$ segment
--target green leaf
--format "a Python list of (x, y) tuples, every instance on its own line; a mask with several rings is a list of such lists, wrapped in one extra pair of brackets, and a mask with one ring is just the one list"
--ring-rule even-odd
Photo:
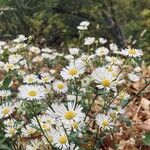
[(143, 140), (144, 144), (150, 146), (150, 132), (147, 133), (146, 132)]
[(9, 85), (12, 79), (12, 76), (8, 75), (10, 76), (6, 76), (3, 82), (3, 88), (8, 88)]

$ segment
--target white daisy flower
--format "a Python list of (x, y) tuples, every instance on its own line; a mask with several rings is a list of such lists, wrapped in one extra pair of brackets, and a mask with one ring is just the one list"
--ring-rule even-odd
[(22, 59), (24, 58), (20, 55), (18, 54), (13, 54), (11, 55), (10, 55), (8, 59), (9, 63), (15, 64), (16, 63), (17, 63)]
[(41, 49), (42, 52), (51, 53), (55, 50), (50, 49), (46, 47), (46, 48)]
[(26, 127), (25, 128), (21, 128), (21, 132), (24, 137), (26, 137), (30, 136), (36, 132), (37, 130), (30, 125), (26, 125)]
[(82, 30), (87, 30), (88, 29), (87, 26), (77, 26), (77, 29)]
[(83, 108), (79, 105), (78, 104), (75, 108), (75, 101), (74, 103), (70, 102), (68, 102), (68, 106), (67, 108), (63, 105), (65, 104), (59, 104), (61, 105), (57, 104), (52, 104), (52, 108), (55, 116), (59, 117), (60, 118), (62, 122), (66, 123), (70, 123), (70, 121), (79, 121), (84, 119), (85, 115), (82, 111)]
[(114, 123), (110, 121), (110, 117), (106, 115), (102, 114), (98, 114), (96, 117), (96, 121), (100, 128), (104, 129), (108, 129), (113, 127), (112, 126), (114, 125)]
[(85, 37), (84, 45), (90, 45), (94, 43), (95, 42), (95, 38), (93, 37), (87, 37), (86, 39)]
[(3, 118), (7, 117), (14, 112), (14, 108), (11, 104), (7, 103), (5, 103), (1, 105), (0, 108), (0, 118)]
[(92, 75), (92, 77), (95, 81), (96, 83), (101, 84), (97, 86), (99, 89), (106, 88), (107, 90), (112, 89), (114, 90), (116, 87), (115, 81), (114, 83), (115, 78), (108, 70), (102, 67), (99, 67), (97, 68), (93, 71), (91, 75)]
[(102, 44), (104, 44), (108, 41), (107, 40), (103, 38), (99, 38), (99, 42)]
[(86, 21), (82, 21), (80, 24), (80, 26), (89, 26), (90, 24), (90, 22)]
[(3, 124), (4, 122), (4, 125), (11, 127), (15, 125), (15, 120), (13, 119), (6, 119), (8, 120), (4, 120)]
[(19, 66), (15, 65), (11, 63), (9, 63), (7, 62), (4, 67), (4, 70), (8, 71), (7, 72), (11, 70), (19, 69)]
[(6, 45), (6, 42), (2, 41), (0, 41), (0, 47)]
[(24, 75), (23, 82), (28, 84), (35, 83), (36, 83), (38, 79), (36, 75), (32, 74), (29, 74), (25, 76)]
[(140, 77), (133, 73), (129, 73), (128, 76), (131, 81), (135, 82), (139, 80), (140, 78)]
[(32, 62), (37, 63), (38, 62), (42, 62), (44, 60), (42, 56), (37, 56), (33, 58), (32, 61)]
[(60, 73), (60, 74), (64, 80), (72, 79), (80, 77), (78, 76), (82, 74), (83, 74), (84, 70), (85, 70), (85, 66), (81, 60), (75, 60), (74, 62), (70, 62), (69, 67), (68, 65), (65, 69), (64, 67), (61, 72)]
[(111, 50), (115, 52), (116, 51), (118, 51), (118, 46), (116, 44), (112, 43), (109, 45), (110, 49)]
[(138, 73), (142, 71), (142, 68), (141, 67), (137, 67), (133, 69), (135, 70), (134, 71)]
[(38, 47), (32, 46), (30, 48), (29, 46), (29, 51), (32, 52), (36, 54), (40, 53), (41, 51)]
[(31, 144), (26, 146), (26, 150), (39, 150), (41, 143), (38, 139), (36, 139), (31, 141), (30, 140)]
[(7, 97), (11, 95), (11, 91), (9, 90), (0, 90), (0, 97), (5, 98), (3, 97)]
[(69, 48), (69, 53), (72, 55), (78, 55), (79, 53), (79, 48)]
[(123, 61), (117, 58), (118, 57), (113, 57), (107, 56), (105, 57), (106, 61), (110, 62), (110, 64), (114, 64), (119, 65), (123, 64)]
[(121, 53), (123, 55), (136, 58), (137, 57), (141, 57), (143, 55), (143, 51), (139, 49), (131, 48), (127, 48), (129, 49), (122, 50)]
[(35, 100), (39, 100), (44, 99), (46, 95), (46, 91), (44, 87), (39, 85), (23, 85), (21, 86), (20, 86), (18, 90), (19, 90), (18, 96), (20, 99)]
[(6, 132), (5, 137), (13, 137), (17, 132), (17, 128), (14, 124), (14, 126), (6, 126), (5, 131)]
[(28, 39), (23, 35), (21, 35), (23, 34), (19, 35), (17, 39), (14, 40), (14, 42), (19, 43), (24, 41)]
[(40, 76), (41, 74), (41, 79), (38, 80), (40, 84), (41, 83), (50, 83), (55, 79), (48, 73), (41, 73)]
[(100, 47), (96, 49), (96, 55), (99, 56), (103, 56), (108, 54), (109, 52), (109, 50), (105, 47)]
[(52, 137), (53, 144), (58, 148), (62, 150), (67, 150), (65, 149), (69, 148), (69, 144), (67, 135), (66, 134), (63, 130), (59, 130), (59, 131), (53, 129), (51, 133)]
[(118, 98), (122, 100), (125, 99), (129, 99), (130, 97), (131, 96), (127, 93), (122, 91), (122, 92), (119, 93)]
[(61, 81), (58, 80), (53, 83), (53, 87), (54, 91), (58, 92), (59, 93), (66, 93), (68, 90), (67, 84)]

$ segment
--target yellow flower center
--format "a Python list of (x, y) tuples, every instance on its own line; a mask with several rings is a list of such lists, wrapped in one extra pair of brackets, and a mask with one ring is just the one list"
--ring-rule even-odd
[(105, 87), (109, 87), (111, 83), (110, 80), (106, 79), (105, 78), (102, 82), (102, 85)]
[(63, 89), (64, 87), (65, 86), (61, 83), (60, 83), (58, 84), (57, 85), (58, 89)]
[(48, 82), (49, 80), (49, 78), (47, 77), (45, 77), (41, 79), (45, 82)]
[(69, 73), (69, 75), (73, 76), (77, 74), (78, 72), (79, 71), (75, 68), (71, 68), (73, 69), (70, 69), (68, 73)]
[(29, 78), (28, 81), (30, 83), (34, 82), (33, 81), (33, 78)]
[(74, 122), (72, 125), (74, 129), (78, 129), (79, 125), (78, 122)]
[(28, 95), (32, 97), (36, 96), (37, 94), (38, 93), (34, 90), (30, 90), (32, 91), (29, 91)]
[(7, 68), (8, 66), (8, 69), (12, 69), (13, 68), (13, 64), (8, 64)]
[(9, 114), (10, 110), (8, 107), (5, 107), (2, 111), (3, 114), (5, 115)]
[(10, 128), (9, 130), (9, 134), (14, 135), (15, 133), (15, 129), (14, 128)]
[(130, 49), (129, 51), (128, 49), (128, 54), (135, 55), (136, 54), (136, 50), (134, 49)]
[(103, 120), (102, 123), (103, 126), (105, 127), (109, 125), (109, 124), (108, 120)]
[(66, 136), (64, 135), (63, 135), (59, 137), (59, 142), (62, 144), (66, 144), (67, 142), (68, 141)]
[(46, 124), (42, 124), (41, 126), (43, 130), (49, 130), (50, 129), (48, 125)]
[(65, 114), (65, 118), (68, 120), (70, 120), (74, 118), (76, 114), (74, 111), (67, 111)]

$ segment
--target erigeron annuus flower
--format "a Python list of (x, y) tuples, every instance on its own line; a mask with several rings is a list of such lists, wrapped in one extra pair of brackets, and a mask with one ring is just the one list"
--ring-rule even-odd
[(143, 51), (139, 49), (131, 48), (127, 48), (129, 49), (125, 49), (121, 51), (121, 54), (127, 56), (136, 58), (137, 57), (141, 57), (143, 55)]
[(4, 125), (9, 126), (14, 126), (15, 125), (15, 121), (17, 120), (11, 119), (6, 119), (8, 120), (4, 120), (3, 124), (4, 122)]
[(87, 30), (90, 23), (91, 22), (86, 21), (82, 21), (79, 25), (79, 26), (76, 27), (80, 30)]
[(122, 91), (122, 92), (119, 93), (118, 98), (122, 100), (127, 99), (131, 98), (129, 97), (131, 96), (127, 93)]
[(11, 95), (11, 91), (9, 90), (0, 90), (0, 97), (4, 98), (10, 96)]
[(95, 53), (96, 53), (97, 56), (103, 56), (108, 54), (109, 52), (109, 50), (105, 47), (101, 47), (97, 48)]
[(26, 145), (26, 150), (39, 150), (41, 143), (38, 139), (34, 139), (36, 140), (31, 140), (30, 143), (32, 144), (28, 145), (30, 144)]
[(8, 103), (5, 103), (1, 105), (0, 108), (0, 118), (4, 118), (7, 117), (14, 112), (14, 106), (12, 106), (12, 105)]
[(87, 37), (86, 39), (85, 37), (84, 45), (90, 45), (94, 43), (95, 42), (95, 38), (93, 37)]
[(98, 114), (96, 117), (96, 121), (100, 128), (104, 129), (108, 129), (113, 127), (112, 126), (115, 124), (112, 122), (111, 123), (111, 118), (108, 116), (104, 114)]
[(112, 43), (109, 45), (110, 49), (111, 50), (115, 52), (118, 51), (118, 46), (116, 44)]
[(7, 62), (4, 67), (4, 70), (8, 71), (7, 72), (11, 70), (18, 69), (20, 67), (11, 63), (9, 63)]
[(51, 132), (53, 144), (58, 148), (62, 150), (65, 150), (70, 147), (69, 146), (68, 138), (65, 132), (61, 129), (62, 130), (56, 131), (58, 130), (54, 130)]
[(75, 102), (68, 102), (68, 106), (67, 104), (68, 108), (67, 106), (66, 108), (64, 104), (60, 104), (60, 105), (56, 103), (57, 104), (52, 104), (52, 108), (54, 113), (53, 113), (55, 116), (60, 118), (62, 122), (66, 123), (70, 123), (70, 121), (80, 121), (84, 119), (85, 115), (82, 111), (83, 108), (79, 105), (76, 105), (76, 108), (75, 106)]
[(61, 72), (60, 73), (60, 74), (63, 78), (65, 80), (71, 79), (78, 78), (81, 73), (82, 75), (85, 69), (85, 66), (83, 62), (80, 60), (76, 60), (71, 62), (68, 64), (70, 65), (65, 68), (63, 68)]
[(14, 126), (6, 126), (5, 131), (6, 132), (5, 137), (13, 137), (17, 132), (17, 128), (14, 124)]
[(40, 83), (51, 83), (52, 80), (53, 82), (54, 78), (48, 73), (42, 73), (40, 74), (41, 78), (37, 81)]
[(69, 53), (72, 55), (78, 55), (79, 53), (79, 48), (69, 48)]
[(25, 128), (21, 128), (22, 135), (26, 137), (28, 137), (30, 134), (30, 136), (36, 132), (37, 130), (30, 125), (26, 125), (26, 127)]
[(102, 44), (104, 44), (108, 41), (107, 40), (103, 38), (99, 38), (99, 42)]
[(67, 84), (61, 81), (57, 80), (53, 83), (53, 87), (54, 91), (58, 92), (59, 93), (66, 93), (68, 90)]
[(36, 54), (40, 53), (41, 51), (38, 47), (32, 46), (30, 48), (29, 46), (29, 51), (32, 52)]
[(114, 64), (119, 65), (123, 64), (123, 61), (117, 58), (118, 57), (113, 57), (107, 56), (105, 57), (106, 61), (110, 62), (110, 64)]
[(116, 85), (114, 81), (115, 79), (115, 78), (108, 70), (103, 67), (99, 67), (97, 68), (93, 71), (91, 75), (93, 79), (94, 79), (96, 83), (101, 84), (96, 86), (100, 89), (105, 88), (108, 90), (112, 88), (113, 89), (115, 89)]
[(21, 35), (23, 34), (19, 35), (17, 39), (14, 39), (14, 42), (19, 43), (24, 41), (28, 39), (23, 35)]
[(141, 79), (140, 78), (140, 77), (133, 73), (129, 73), (128, 76), (128, 77), (131, 81), (135, 82)]
[(18, 96), (20, 99), (35, 100), (39, 100), (44, 99), (46, 95), (46, 91), (44, 87), (39, 85), (23, 85), (19, 87), (19, 91)]
[(0, 47), (4, 46), (5, 44), (6, 46), (6, 42), (2, 41), (0, 41)]
[(38, 79), (37, 80), (37, 75), (31, 74), (27, 74), (29, 75), (25, 75), (23, 79), (23, 82), (28, 84), (35, 83), (36, 83)]
[(10, 55), (8, 59), (9, 63), (13, 64), (18, 63), (22, 58), (23, 60), (23, 56), (22, 56), (18, 54), (13, 54), (11, 55)]
[(80, 24), (80, 26), (89, 26), (90, 24), (90, 22), (86, 21), (82, 21)]

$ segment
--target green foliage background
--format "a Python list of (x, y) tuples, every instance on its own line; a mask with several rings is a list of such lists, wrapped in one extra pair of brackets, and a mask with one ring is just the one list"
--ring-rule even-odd
[(78, 31), (76, 27), (81, 21), (86, 20), (90, 21), (91, 25), (89, 31), (86, 35), (99, 37), (102, 36), (108, 39), (113, 39), (120, 47), (124, 47), (130, 45), (136, 48), (140, 48), (144, 50), (146, 54), (145, 57), (146, 62), (149, 63), (150, 55), (150, 47), (149, 43), (150, 35), (150, 0), (0, 0), (0, 39), (2, 40), (15, 38), (19, 34), (25, 34), (25, 36), (34, 35), (34, 42), (43, 46), (45, 44), (49, 46), (61, 49), (70, 47), (69, 43), (73, 40), (72, 44), (76, 45), (76, 38), (78, 38)]

